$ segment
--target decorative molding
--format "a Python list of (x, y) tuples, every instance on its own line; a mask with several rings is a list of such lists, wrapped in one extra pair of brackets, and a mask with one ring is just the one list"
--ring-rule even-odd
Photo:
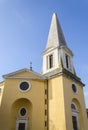
[(16, 130), (18, 130), (19, 124), (20, 123), (24, 123), (25, 125), (25, 130), (27, 130), (28, 119), (18, 119), (17, 117), (16, 124)]

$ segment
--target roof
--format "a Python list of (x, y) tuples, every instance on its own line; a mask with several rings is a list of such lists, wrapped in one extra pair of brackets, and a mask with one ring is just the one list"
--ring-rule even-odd
[[(32, 70), (25, 68), (20, 70), (4, 75), (3, 74), (3, 78), (6, 78), (4, 79), (9, 78), (22, 78), (26, 79), (24, 78), (29, 79), (33, 79), (42, 80), (46, 80), (46, 77), (41, 75), (41, 74), (38, 73), (33, 71), (34, 70)], [(24, 75), (24, 73), (25, 73), (25, 74)]]
[(63, 32), (62, 31), (59, 21), (55, 12), (52, 17), (51, 25), (50, 28), (47, 42), (46, 49), (53, 47), (64, 46), (66, 46), (66, 43)]

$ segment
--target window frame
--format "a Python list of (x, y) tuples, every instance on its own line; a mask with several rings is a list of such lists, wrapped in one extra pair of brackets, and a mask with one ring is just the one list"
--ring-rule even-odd
[(25, 130), (27, 130), (28, 123), (28, 119), (17, 119), (16, 122), (16, 130), (19, 130), (19, 125), (20, 123), (24, 123), (25, 125)]
[[(21, 81), (18, 85), (18, 89), (21, 91), (19, 92), (26, 92), (30, 90), (31, 89), (31, 85), (29, 81), (25, 80)], [(24, 83), (22, 82), (27, 82), (29, 86), (29, 88), (25, 90), (22, 90), (20, 87), (21, 83)]]
[(65, 53), (65, 60), (66, 68), (71, 71), (72, 71), (72, 67), (71, 56), (69, 54)]
[(51, 69), (54, 67), (54, 54), (53, 53), (49, 54), (46, 58), (47, 62), (46, 60), (47, 65), (46, 67), (48, 69), (46, 70)]
[[(79, 125), (78, 114), (79, 112), (77, 107), (75, 103), (72, 102), (71, 105), (72, 107), (72, 103), (75, 107), (75, 108), (74, 110), (71, 106), (72, 116), (73, 117), (73, 116), (76, 117), (77, 125), (77, 130), (79, 130)], [(72, 128), (73, 126), (73, 118), (72, 119)], [(74, 128), (72, 129), (74, 130)]]
[[(27, 114), (27, 110), (26, 107), (22, 106), (24, 107), (22, 107), (19, 109), (19, 113), (20, 117), (24, 118)], [(21, 114), (21, 110), (24, 108), (26, 111), (25, 115), (22, 116)]]

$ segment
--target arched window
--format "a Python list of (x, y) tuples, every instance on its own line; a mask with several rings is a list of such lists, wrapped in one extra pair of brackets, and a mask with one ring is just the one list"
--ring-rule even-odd
[(73, 102), (71, 105), (71, 107), (72, 111), (77, 110), (77, 108)]
[(66, 67), (69, 68), (69, 58), (67, 54), (65, 55), (66, 59)]
[(74, 104), (76, 103), (72, 103), (71, 106), (72, 114), (72, 118), (73, 130), (79, 130), (79, 126), (78, 115), (78, 109), (76, 105)]
[(19, 109), (19, 116), (16, 121), (16, 130), (27, 130), (28, 121), (29, 120), (25, 117), (27, 113), (27, 109), (24, 107), (23, 107)]
[(54, 63), (52, 62), (54, 62), (53, 58), (53, 54), (51, 54), (47, 56), (47, 69), (52, 69), (54, 65)]

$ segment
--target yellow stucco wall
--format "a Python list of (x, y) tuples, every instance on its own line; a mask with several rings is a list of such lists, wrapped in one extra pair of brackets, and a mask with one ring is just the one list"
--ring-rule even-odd
[[(70, 130), (72, 127), (72, 121), (70, 116), (72, 112), (71, 111), (70, 107), (72, 102), (76, 104), (78, 109), (78, 113), (79, 127), (80, 130), (86, 130), (88, 129), (87, 122), (87, 117), (85, 104), (83, 90), (83, 86), (80, 84), (69, 78), (65, 77), (63, 77), (64, 94), (65, 103), (65, 107), (66, 121), (66, 126), (67, 130)], [(77, 93), (74, 93), (72, 89), (72, 83), (74, 83), (76, 85), (77, 89)]]
[[(26, 130), (47, 130), (47, 125), (45, 128), (45, 122), (48, 119), (48, 130), (72, 130), (72, 118), (71, 103), (74, 102), (77, 106), (79, 112), (78, 113), (79, 122), (80, 130), (87, 130), (88, 128), (88, 121), (86, 113), (84, 97), (83, 92), (83, 86), (77, 82), (76, 82), (72, 79), (63, 75), (59, 75), (48, 80), (48, 83), (46, 80), (38, 79), (39, 78), (36, 74), (30, 73), (25, 71), (25, 72), (18, 73), (14, 75), (11, 75), (11, 77), (5, 79), (5, 81), (0, 84), (1, 89), (0, 98), (0, 130), (16, 130), (16, 123), (19, 119), (22, 120), (26, 119), (28, 124), (28, 129)], [(26, 81), (30, 83), (31, 87), (27, 92), (24, 92), (20, 91), (19, 86), (21, 82)], [(27, 110), (27, 114), (23, 117), (21, 117), (19, 112), (22, 107), (26, 108)], [(72, 88), (71, 86), (73, 82), (76, 85), (77, 89), (77, 93), (72, 92)], [(47, 115), (45, 115), (45, 110), (47, 110), (48, 108), (48, 117), (47, 119)], [(45, 99), (47, 103), (48, 102), (48, 107), (46, 102), (45, 101)], [(48, 97), (46, 94), (48, 92)], [(48, 89), (46, 92), (44, 91)]]
[(4, 86), (4, 82), (1, 82), (0, 85), (0, 105), (1, 107), (1, 103), (3, 94)]
[[(49, 87), (48, 85), (49, 89), (49, 109), (48, 107), (49, 111), (49, 121), (50, 127), (49, 125), (49, 130), (72, 130), (73, 126), (72, 122), (72, 118), (71, 103), (73, 102), (77, 105), (79, 112), (78, 111), (79, 129), (82, 130), (87, 130), (88, 128), (87, 123), (88, 125), (87, 120), (87, 116), (86, 111), (84, 98), (83, 91), (83, 86), (70, 78), (63, 76), (60, 76), (53, 78), (48, 81)], [(74, 83), (76, 85), (77, 89), (77, 93), (74, 93), (72, 89), (72, 83)]]
[(63, 85), (63, 80), (62, 76), (58, 76), (60, 77), (53, 78), (48, 81), (48, 86), (49, 84), (48, 88), (49, 94), (48, 93), (49, 103), (48, 109), (49, 111), (49, 130), (66, 130), (65, 114), (64, 101)]
[[(0, 111), (0, 130), (15, 130), (16, 128), (16, 121), (18, 117), (19, 119), (19, 109), (23, 107), (26, 107), (27, 111), (27, 113), (26, 117), (22, 117), (28, 119), (28, 129), (26, 130), (44, 130), (45, 116), (45, 89), (46, 85), (45, 81), (39, 80), (33, 80), (24, 79), (31, 84), (31, 88), (27, 92), (23, 92), (19, 90), (19, 83), (23, 81), (24, 81), (24, 80), (20, 78), (16, 79), (12, 78), (13, 79), (5, 79), (4, 88), (4, 90), (1, 104)], [(26, 72), (22, 73), (14, 76), (17, 77), (25, 77), (23, 76), (29, 77), (36, 78), (36, 75), (33, 76), (33, 75)]]

